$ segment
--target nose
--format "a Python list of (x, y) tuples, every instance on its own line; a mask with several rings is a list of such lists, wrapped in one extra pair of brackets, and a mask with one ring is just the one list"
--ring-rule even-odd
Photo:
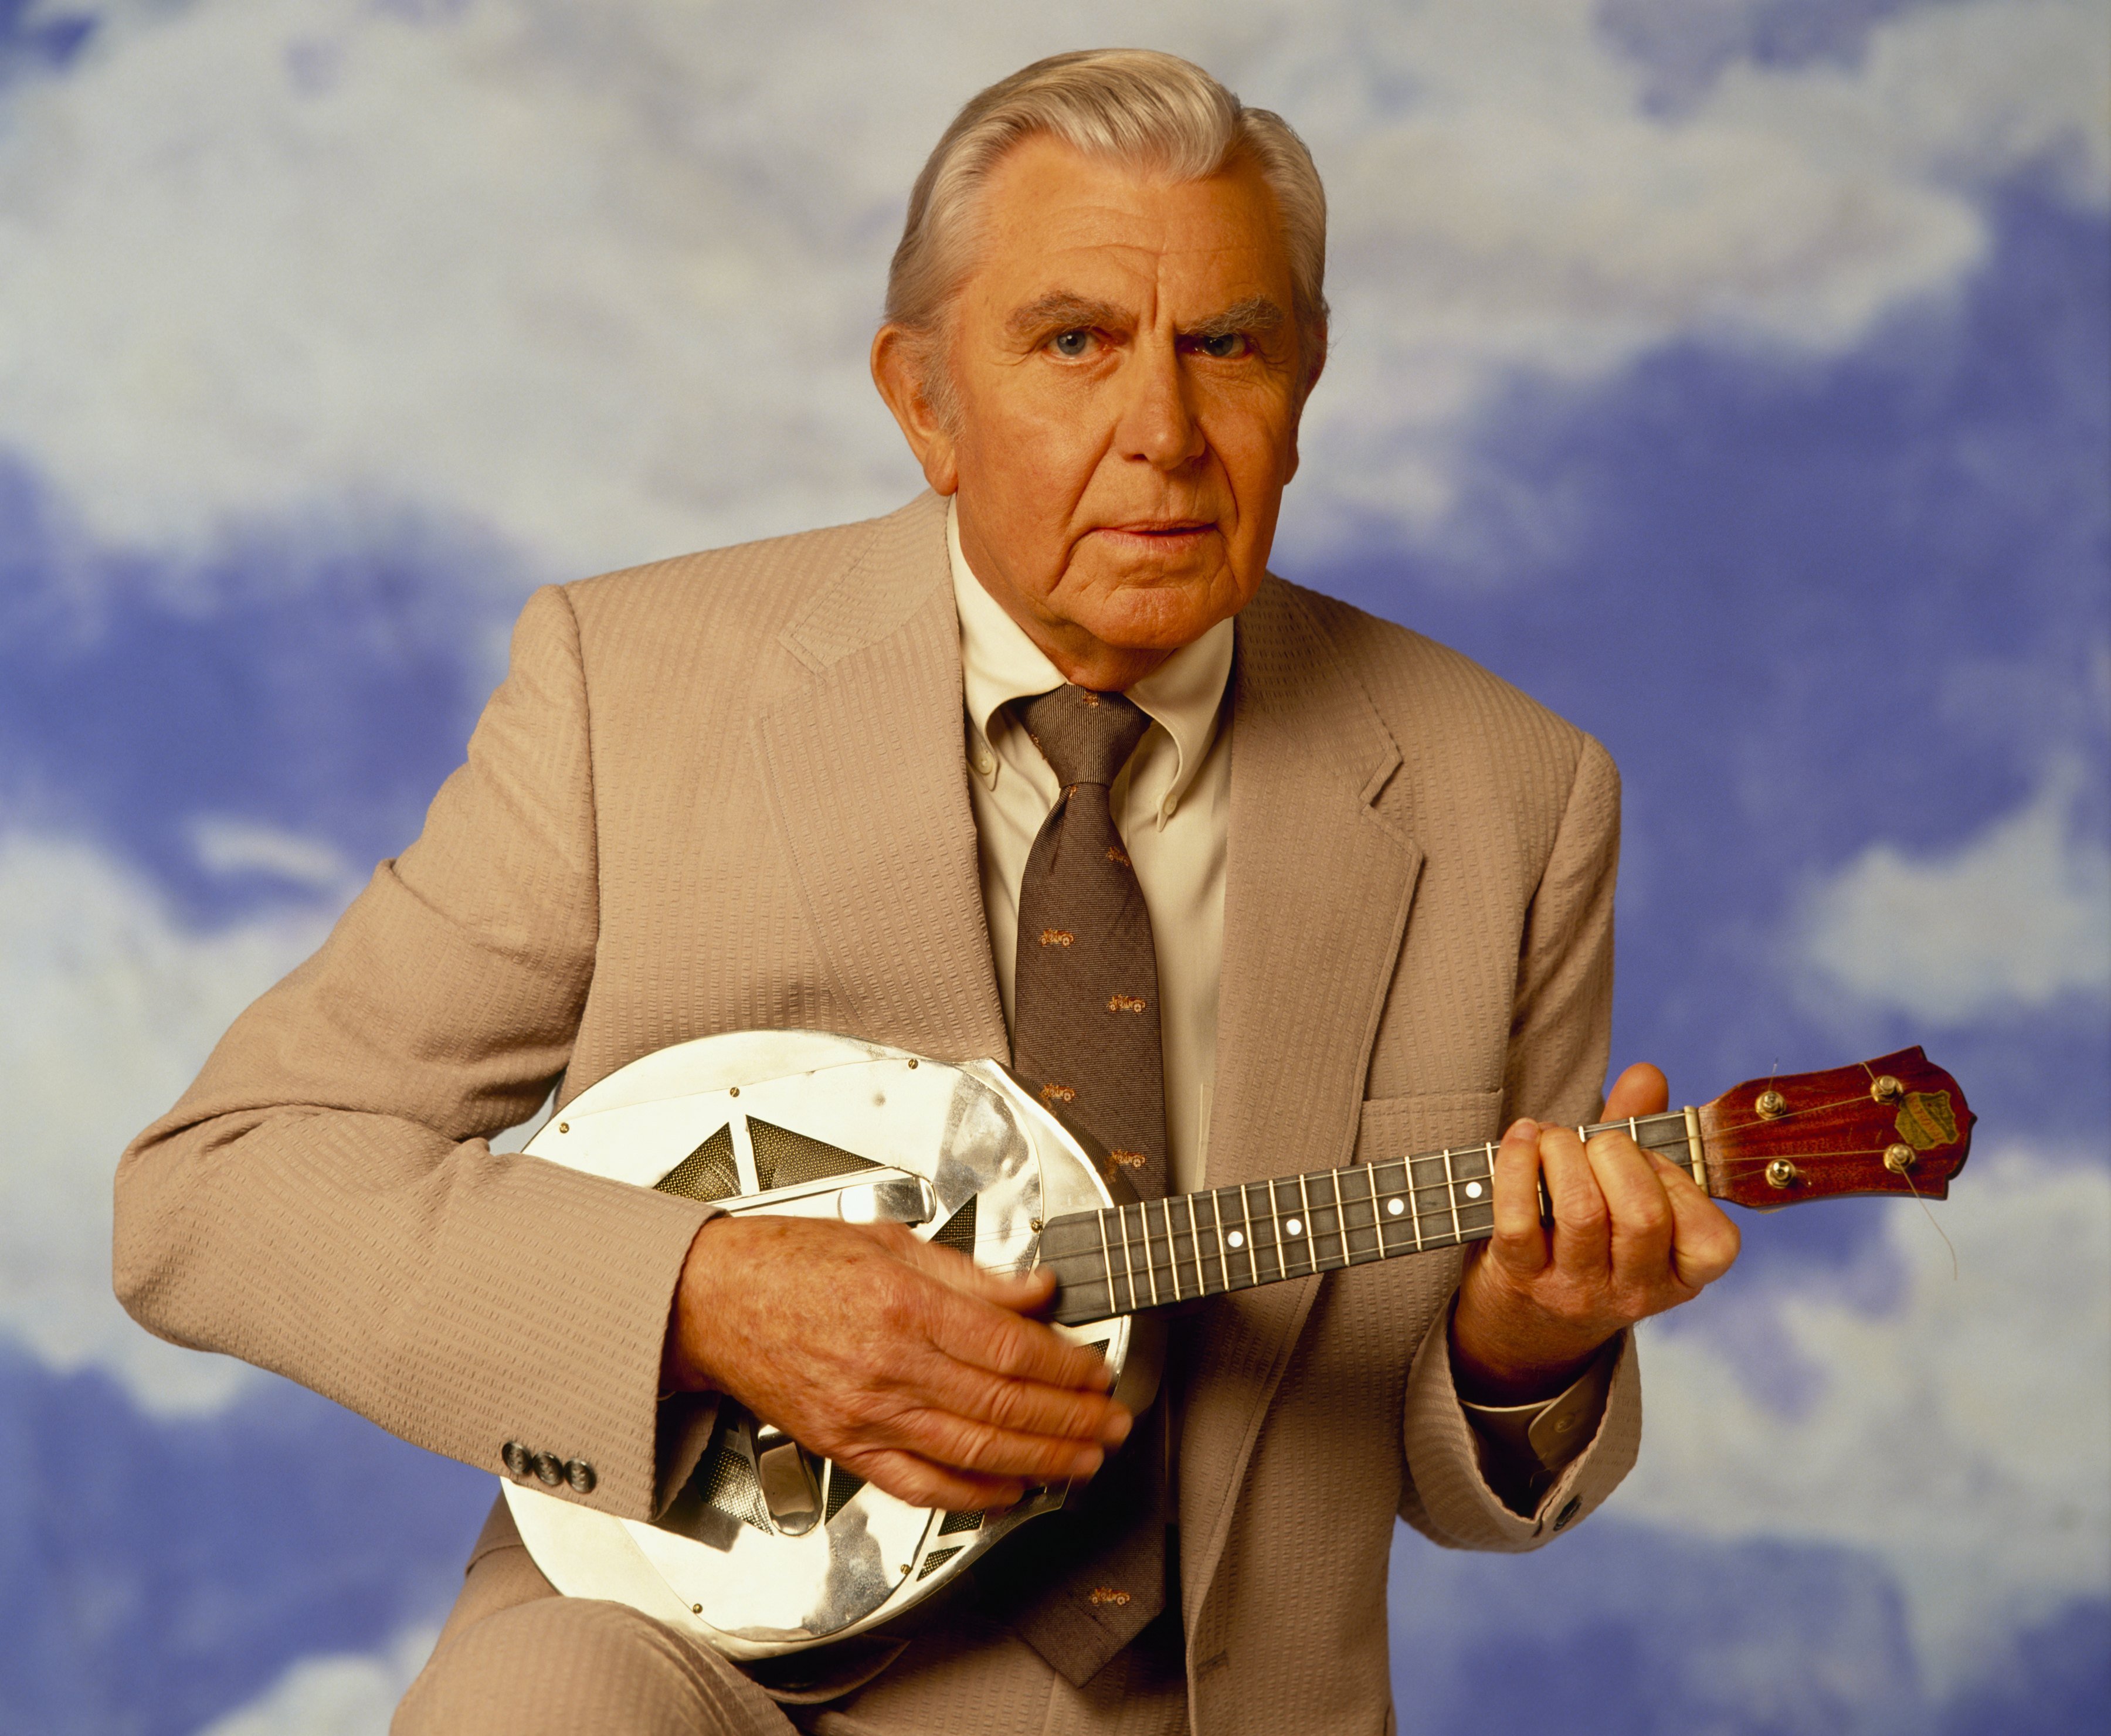
[(1175, 347), (1170, 343), (1139, 343), (1128, 368), (1130, 389), (1117, 433), (1124, 455), (1145, 462), (1162, 471), (1174, 471), (1200, 456), (1205, 447), (1202, 430), (1187, 400), (1183, 374)]

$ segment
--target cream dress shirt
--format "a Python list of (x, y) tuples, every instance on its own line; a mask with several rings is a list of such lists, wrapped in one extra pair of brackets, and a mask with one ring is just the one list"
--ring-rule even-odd
[[(1234, 650), (1234, 623), (1223, 620), (1126, 691), (1153, 722), (1110, 791), (1111, 809), (1150, 912), (1158, 971), (1171, 1192), (1178, 1194), (1205, 1187), (1208, 1126), (1214, 1082), (1229, 818), (1231, 742), (1223, 712)], [(1065, 678), (976, 578), (960, 548), (956, 510), (949, 504), (947, 535), (960, 638), (967, 752), (984, 905), (1007, 1027), (1013, 1024), (1019, 895), (1031, 848), (1061, 791), (1055, 773), (1006, 705), (1065, 685)], [(1461, 1406), (1473, 1425), (1490, 1480), (1522, 1512), (1590, 1439), (1604, 1405), (1610, 1358), (1604, 1358), (1555, 1400), (1511, 1407)]]

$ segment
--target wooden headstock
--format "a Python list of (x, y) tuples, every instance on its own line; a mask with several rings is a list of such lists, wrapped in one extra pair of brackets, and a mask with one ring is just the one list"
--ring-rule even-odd
[(1698, 1110), (1710, 1194), (1748, 1208), (1768, 1208), (1808, 1199), (1860, 1194), (1893, 1194), (1941, 1199), (1968, 1156), (1973, 1117), (1954, 1078), (1929, 1062), (1918, 1046), (1837, 1069), (1747, 1081)]

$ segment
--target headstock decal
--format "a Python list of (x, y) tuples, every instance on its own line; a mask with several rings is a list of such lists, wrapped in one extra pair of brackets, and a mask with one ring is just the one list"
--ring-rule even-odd
[(1900, 1138), (1916, 1149), (1925, 1151), (1957, 1142), (1958, 1131), (1949, 1091), (1936, 1093), (1910, 1093), (1904, 1098), (1895, 1123)]

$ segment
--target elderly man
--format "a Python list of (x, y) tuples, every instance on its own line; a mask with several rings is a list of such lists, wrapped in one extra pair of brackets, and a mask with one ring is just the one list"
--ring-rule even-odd
[[(1477, 1259), (1432, 1254), (1219, 1299), (1183, 1323), (1161, 1401), (1133, 1417), (1106, 1391), (1095, 1360), (1037, 1320), (1051, 1281), (983, 1274), (900, 1230), (717, 1213), (529, 1158), (486, 1142), (556, 1086), (560, 1104), (617, 1066), (668, 1043), (745, 1027), (830, 1028), (951, 1059), (1005, 1055), (1053, 1087), (1147, 1194), (1487, 1140), (1514, 1115), (1575, 1124), (1597, 1109), (1606, 1049), (1617, 786), (1597, 745), (1457, 656), (1265, 570), (1282, 491), (1326, 351), (1323, 196), (1309, 158), (1274, 116), (1245, 108), (1198, 68), (1147, 53), (1060, 57), (978, 96), (953, 124), (918, 182), (872, 368), (931, 487), (888, 519), (670, 562), (538, 595), (521, 618), (510, 673), (412, 848), (383, 867), (321, 951), (238, 1022), (196, 1085), (129, 1153), (119, 1181), (117, 1282), (146, 1325), (280, 1369), (415, 1442), (503, 1471), (506, 1443), (545, 1447), (567, 1465), (561, 1494), (609, 1514), (645, 1518), (679, 1492), (702, 1447), (696, 1394), (729, 1394), (816, 1451), (920, 1506), (988, 1508), (1031, 1484), (1093, 1479), (1078, 1513), (1036, 1521), (991, 1557), (971, 1595), (798, 1678), (749, 1672), (620, 1605), (558, 1597), (495, 1509), (431, 1663), (405, 1701), (399, 1731), (1373, 1732), (1389, 1727), (1385, 1563), (1395, 1513), (1442, 1543), (1532, 1548), (1574, 1523), (1632, 1462), (1640, 1426), (1625, 1327), (1690, 1297), (1729, 1265), (1736, 1236), (1686, 1176), (1625, 1140), (1516, 1120), (1495, 1169), (1495, 1236)], [(1613, 1113), (1660, 1107), (1660, 1076), (1638, 1067), (1622, 1078)], [(1121, 981), (1105, 1017), (1076, 985)]]

